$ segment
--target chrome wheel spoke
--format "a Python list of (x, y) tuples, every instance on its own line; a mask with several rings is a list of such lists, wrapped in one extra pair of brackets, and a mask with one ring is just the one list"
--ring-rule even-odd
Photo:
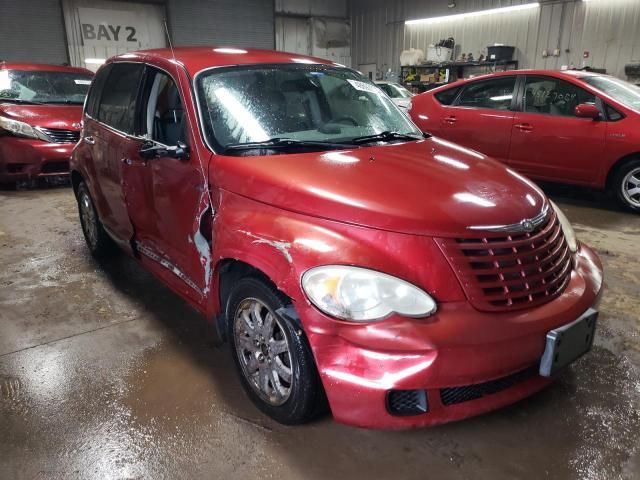
[(255, 350), (255, 345), (254, 340), (250, 337), (252, 336), (244, 335), (240, 335), (238, 338), (238, 343), (241, 348), (246, 351), (250, 352), (254, 352)]
[(281, 384), (280, 379), (276, 371), (273, 368), (270, 372), (270, 379), (273, 389), (273, 391), (279, 399), (283, 398), (287, 393), (287, 389)]
[(246, 362), (246, 366), (249, 374), (253, 375), (258, 371), (259, 367), (259, 363), (255, 356), (252, 352)]
[(269, 342), (270, 352), (271, 350), (272, 355), (276, 356), (286, 352), (288, 352), (288, 345), (286, 341), (287, 340), (278, 340), (270, 339)]
[(258, 380), (258, 385), (261, 391), (269, 396), (269, 382), (270, 372), (268, 368), (263, 364), (259, 365)]
[(279, 357), (276, 357), (272, 363), (274, 370), (279, 376), (281, 378), (288, 383), (292, 382), (291, 381), (291, 368), (286, 366)]
[(640, 187), (636, 187), (632, 188), (627, 190), (627, 191), (630, 196), (635, 196), (639, 194), (640, 194)]
[(640, 173), (638, 173), (634, 175), (629, 176), (628, 182), (635, 186), (636, 187), (640, 186), (640, 178), (637, 176), (635, 175), (640, 175)]
[(268, 312), (264, 319), (264, 321), (262, 327), (262, 334), (265, 338), (269, 338), (272, 336), (273, 330), (273, 324), (274, 318), (270, 311)]
[(241, 313), (241, 317), (244, 322), (246, 326), (246, 332), (253, 338), (255, 334), (254, 325), (252, 321), (248, 310), (243, 310)]

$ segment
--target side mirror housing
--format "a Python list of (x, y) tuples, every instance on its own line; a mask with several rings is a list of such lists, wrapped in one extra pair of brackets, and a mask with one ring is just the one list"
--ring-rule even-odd
[(583, 118), (589, 118), (595, 120), (601, 119), (601, 114), (599, 109), (593, 104), (584, 103), (576, 106), (574, 112), (576, 117)]

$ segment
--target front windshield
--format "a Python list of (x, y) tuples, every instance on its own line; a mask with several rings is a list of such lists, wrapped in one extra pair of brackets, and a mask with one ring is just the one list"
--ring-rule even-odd
[(609, 76), (590, 76), (582, 78), (586, 83), (594, 87), (626, 106), (640, 111), (640, 87), (634, 85), (625, 81)]
[(300, 142), (318, 142), (347, 143), (360, 137), (388, 132), (417, 136), (422, 134), (415, 126), (376, 85), (354, 71), (344, 68), (319, 65), (260, 65), (208, 70), (198, 76), (196, 85), (206, 133), (212, 145), (223, 150), (232, 145), (261, 142), (276, 138), (285, 138)]
[(9, 101), (31, 103), (83, 104), (87, 92), (92, 79), (91, 75), (79, 73), (48, 71), (0, 70), (0, 101)]
[(405, 88), (400, 85), (396, 84), (384, 83), (386, 84), (381, 84), (377, 85), (390, 97), (393, 98), (411, 98), (411, 93)]

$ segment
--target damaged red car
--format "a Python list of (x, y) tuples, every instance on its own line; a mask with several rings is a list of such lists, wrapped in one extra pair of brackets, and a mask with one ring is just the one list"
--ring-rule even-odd
[(92, 72), (86, 69), (57, 65), (13, 63), (0, 62), (0, 184), (13, 185), (20, 180), (33, 180), (54, 175), (69, 175), (69, 160), (72, 150), (80, 135), (82, 107), (93, 76)]
[(111, 59), (98, 72), (87, 99), (81, 140), (72, 155), (72, 180), (87, 246), (95, 256), (107, 255), (118, 245), (210, 320), (228, 342), (241, 382), (252, 401), (265, 413), (283, 424), (304, 423), (329, 407), (337, 421), (364, 427), (397, 428), (424, 426), (465, 418), (510, 404), (549, 385), (555, 374), (590, 349), (596, 326), (597, 306), (603, 283), (601, 262), (589, 247), (579, 242), (565, 216), (534, 184), (484, 155), (438, 138), (426, 136), (375, 85), (354, 70), (320, 59), (267, 51), (200, 47), (134, 52)]

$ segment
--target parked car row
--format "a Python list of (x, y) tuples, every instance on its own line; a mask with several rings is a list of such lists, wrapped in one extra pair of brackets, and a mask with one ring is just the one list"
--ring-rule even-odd
[[(531, 395), (550, 383), (557, 372), (591, 349), (603, 283), (601, 263), (594, 251), (579, 241), (565, 216), (534, 183), (474, 149), (423, 132), (375, 84), (354, 71), (325, 60), (277, 52), (199, 47), (131, 53), (110, 59), (97, 73), (87, 97), (80, 140), (72, 152), (71, 177), (86, 243), (94, 256), (106, 256), (119, 246), (205, 316), (228, 342), (243, 387), (258, 408), (279, 422), (293, 424), (311, 420), (328, 405), (336, 420), (358, 426), (396, 428), (432, 425), (483, 413)], [(489, 102), (507, 102), (508, 87), (490, 94)], [(449, 102), (455, 109), (464, 85)], [(411, 113), (422, 104), (418, 96)]]
[(413, 98), (410, 113), (412, 119), (422, 130), (483, 153), (506, 164), (533, 179), (579, 185), (608, 190), (625, 206), (640, 213), (640, 87), (610, 76), (580, 71), (521, 70), (493, 74), (451, 84), (425, 93)]

